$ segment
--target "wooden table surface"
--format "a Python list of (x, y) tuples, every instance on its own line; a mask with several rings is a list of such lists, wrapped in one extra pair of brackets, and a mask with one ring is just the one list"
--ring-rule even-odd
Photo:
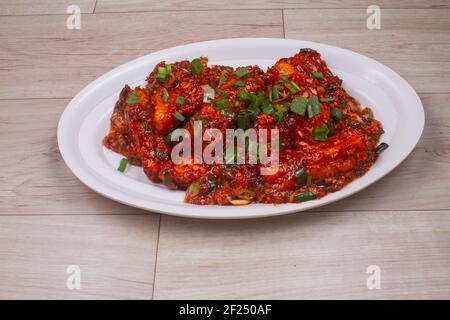
[[(108, 298), (164, 299), (169, 298), (350, 298), (374, 299), (395, 298), (450, 298), (450, 0), (329, 0), (225, 1), (195, 0), (96, 0), (2, 0), (0, 6), (0, 283), (0, 298)], [(212, 221), (185, 219), (150, 213), (119, 204), (94, 193), (75, 178), (60, 156), (56, 139), (56, 123), (69, 100), (89, 82), (122, 63), (157, 50), (191, 42), (230, 37), (282, 37), (322, 42), (350, 49), (374, 58), (392, 68), (409, 81), (419, 94), (425, 107), (426, 121), (424, 133), (417, 147), (401, 165), (378, 183), (347, 199), (312, 211), (267, 219), (236, 221)], [(66, 29), (66, 7), (72, 4), (80, 5), (81, 11), (81, 30)], [(368, 30), (366, 7), (375, 3), (381, 7), (381, 30)], [(71, 290), (66, 287), (68, 265), (78, 265), (81, 271), (81, 290)], [(367, 289), (367, 266), (378, 265), (381, 272), (381, 289)]]

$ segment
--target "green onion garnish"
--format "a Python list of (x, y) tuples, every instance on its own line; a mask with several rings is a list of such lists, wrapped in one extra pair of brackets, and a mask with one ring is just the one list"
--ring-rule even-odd
[(305, 182), (307, 177), (306, 170), (303, 166), (301, 169), (297, 170), (294, 174), (295, 177), (299, 183), (303, 183)]
[(331, 109), (331, 114), (332, 118), (336, 121), (338, 121), (342, 118), (343, 114), (343, 112), (339, 109), (334, 107), (332, 108)]
[(299, 193), (295, 195), (294, 196), (294, 202), (300, 203), (298, 202), (303, 202), (316, 199), (315, 198), (315, 196), (312, 192), (306, 191), (304, 192)]
[(180, 121), (184, 121), (185, 119), (185, 118), (180, 112), (176, 111), (174, 113), (174, 117)]
[(167, 103), (169, 99), (169, 95), (167, 89), (165, 88), (163, 88), (161, 93), (161, 97), (164, 103)]
[(312, 182), (312, 176), (307, 176), (306, 185), (308, 188), (311, 186)]
[(275, 84), (272, 88), (272, 94), (273, 100), (278, 100), (279, 98), (279, 92), (280, 86), (276, 85)]
[(329, 102), (333, 102), (334, 100), (334, 98), (328, 98), (324, 97), (326, 98), (320, 98), (320, 102), (326, 103)]
[(261, 109), (262, 109), (263, 113), (269, 115), (273, 114), (274, 113), (274, 109), (272, 105), (272, 104), (268, 103), (270, 104), (264, 104)]
[(138, 95), (137, 94), (133, 92), (134, 93), (132, 93), (128, 96), (127, 103), (130, 105), (134, 105), (139, 103), (140, 101), (140, 99)]
[(234, 75), (238, 78), (241, 78), (248, 74), (250, 71), (246, 68), (245, 67), (240, 69), (235, 72), (234, 71)]
[(325, 141), (326, 140), (328, 136), (329, 130), (328, 126), (326, 124), (320, 127), (314, 128), (313, 128), (311, 137), (312, 137), (313, 140), (321, 141)]
[(311, 72), (310, 75), (310, 77), (314, 78), (318, 80), (323, 80), (324, 78), (323, 74), (320, 72)]
[(251, 99), (251, 94), (244, 90), (241, 89), (237, 91), (237, 95), (241, 100), (246, 101), (250, 101)]
[(225, 72), (222, 72), (219, 79), (218, 87), (220, 86), (226, 81)]
[(204, 69), (204, 67), (200, 59), (196, 58), (197, 59), (192, 60), (190, 64), (191, 70), (192, 73), (196, 74), (200, 74)]
[(216, 91), (221, 97), (226, 98), (230, 95), (225, 91), (217, 88), (216, 89), (215, 91)]
[(126, 158), (122, 158), (120, 162), (119, 166), (117, 170), (123, 173), (127, 167), (128, 163), (128, 159)]
[(182, 96), (177, 96), (175, 102), (176, 104), (180, 105), (184, 105), (185, 103), (185, 98)]
[(216, 109), (225, 109), (229, 107), (230, 105), (229, 100), (227, 99), (222, 99), (218, 100), (215, 100), (214, 103), (216, 105)]
[(221, 110), (220, 113), (220, 114), (229, 118), (232, 119), (234, 118), (234, 113), (230, 111), (225, 110)]
[(168, 64), (163, 67), (158, 67), (158, 72), (156, 76), (156, 80), (162, 83), (163, 83), (167, 82), (169, 74), (170, 74), (171, 70), (171, 66), (172, 65)]
[(325, 185), (325, 180), (323, 179), (319, 179), (314, 182), (317, 186), (321, 186)]
[(317, 114), (320, 112), (320, 107), (319, 102), (317, 96), (314, 96), (310, 98), (309, 101), (307, 108), (308, 117), (311, 118), (312, 118)]
[(282, 121), (284, 114), (282, 109), (280, 109), (282, 108), (278, 109), (274, 112), (273, 117), (276, 123), (277, 124), (278, 124)]
[(244, 81), (236, 81), (232, 83), (229, 85), (232, 87), (242, 87), (246, 86), (246, 82)]
[(381, 143), (375, 148), (375, 152), (378, 154), (380, 154), (390, 146), (386, 143), (383, 142)]
[(301, 92), (301, 88), (293, 81), (289, 81), (291, 82), (285, 84), (286, 88), (288, 88), (290, 92), (294, 94), (299, 92), (300, 90)]
[(237, 120), (238, 127), (245, 130), (249, 128), (250, 126), (250, 121), (251, 119), (254, 115), (254, 111), (250, 109), (246, 109), (239, 111), (238, 116), (238, 122)]
[(292, 101), (290, 106), (290, 110), (295, 113), (300, 115), (303, 116), (305, 115), (308, 103), (308, 99), (303, 97), (295, 97)]

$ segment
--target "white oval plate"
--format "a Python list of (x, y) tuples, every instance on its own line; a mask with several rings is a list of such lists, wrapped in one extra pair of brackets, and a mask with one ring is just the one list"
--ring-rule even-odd
[[(180, 46), (156, 52), (129, 62), (105, 74), (84, 88), (69, 104), (61, 117), (58, 127), (58, 142), (61, 153), (67, 165), (82, 182), (95, 191), (109, 198), (125, 204), (151, 211), (187, 217), (210, 218), (239, 218), (262, 217), (306, 210), (328, 204), (351, 195), (370, 185), (390, 172), (407, 157), (419, 140), (424, 126), (424, 111), (420, 100), (412, 87), (396, 73), (382, 64), (362, 55), (343, 49), (323, 44), (297, 40), (262, 38), (239, 38), (203, 42)], [(146, 77), (158, 62), (163, 60), (170, 62), (186, 59), (190, 60), (201, 55), (208, 57), (210, 64), (219, 64), (233, 66), (258, 65), (264, 69), (273, 64), (280, 58), (292, 56), (302, 48), (313, 48), (319, 52), (332, 71), (342, 79), (345, 89), (365, 106), (371, 106), (376, 118), (382, 122), (385, 132), (381, 140), (391, 145), (380, 157), (367, 174), (338, 191), (320, 199), (298, 204), (273, 205), (269, 204), (253, 204), (246, 206), (201, 206), (183, 203), (184, 192), (168, 190), (163, 185), (150, 182), (140, 168), (130, 166), (124, 174), (116, 171), (121, 156), (103, 147), (102, 140), (109, 128), (109, 120), (119, 93), (126, 83), (133, 87), (144, 83)]]

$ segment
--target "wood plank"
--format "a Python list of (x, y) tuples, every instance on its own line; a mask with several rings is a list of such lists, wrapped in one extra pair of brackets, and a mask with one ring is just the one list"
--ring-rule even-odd
[[(3, 166), (0, 178), (0, 214), (117, 214), (142, 213), (143, 211), (128, 206), (122, 205), (98, 195), (83, 185), (66, 166), (59, 153), (56, 138), (56, 128), (59, 117), (68, 102), (67, 98), (43, 100), (0, 100), (0, 145), (3, 150), (9, 150), (0, 154), (0, 161), (11, 165)], [(423, 135), (417, 147), (407, 159), (391, 173), (372, 186), (351, 197), (315, 210), (317, 211), (337, 211), (404, 210), (450, 210), (450, 173), (448, 169), (450, 162), (450, 112), (447, 106), (450, 94), (420, 94), (426, 113), (426, 123)]]
[(427, 10), (398, 10), (382, 9), (381, 14), (381, 30), (367, 30), (366, 25), (367, 13), (362, 10), (288, 10), (284, 11), (286, 37), (321, 42), (353, 50), (374, 58), (392, 68), (410, 82), (418, 92), (450, 92), (450, 73), (443, 70), (450, 70), (450, 11), (437, 9)]
[[(114, 216), (91, 215), (93, 216), (46, 216), (0, 217), (0, 293), (0, 299), (151, 299), (152, 293), (159, 216), (154, 215)], [(66, 285), (69, 275), (66, 268), (71, 265), (79, 265), (81, 273), (81, 290), (69, 290)]]
[(56, 1), (52, 0), (2, 0), (2, 3), (0, 7), (0, 15), (26, 15), (49, 14), (66, 14), (67, 7), (74, 4), (79, 6), (82, 13), (92, 13), (94, 10), (96, 0), (60, 0)]
[(0, 154), (0, 161), (5, 164), (2, 168), (0, 178), (0, 215), (23, 214), (105, 214), (144, 213), (141, 210), (117, 203), (97, 194), (82, 184), (73, 174), (65, 164), (59, 152), (56, 135), (56, 128), (60, 115), (69, 101), (65, 99), (52, 99), (48, 100), (0, 100), (0, 145), (3, 150), (9, 150)]
[(378, 5), (382, 8), (425, 8), (450, 7), (450, 3), (445, 0), (431, 0), (427, 1), (419, 0), (401, 0), (397, 1), (387, 0), (321, 0), (317, 1), (299, 0), (279, 0), (275, 1), (269, 0), (250, 0), (246, 1), (234, 0), (227, 1), (211, 0), (172, 0), (160, 1), (134, 0), (125, 2), (120, 0), (99, 0), (95, 12), (120, 12), (160, 10), (206, 10), (229, 9), (241, 10), (244, 9), (270, 9), (295, 8), (366, 8), (370, 5)]
[[(193, 220), (162, 216), (154, 297), (160, 299), (291, 299), (324, 298), (336, 299), (349, 298), (366, 299), (409, 298), (414, 299), (433, 298), (450, 299), (450, 211), (442, 212), (305, 213), (262, 220), (217, 221)], [(367, 279), (366, 268), (371, 265), (378, 265), (381, 271), (381, 290), (368, 290), (366, 284)]]
[(146, 54), (165, 48), (197, 41), (234, 37), (283, 37), (283, 31), (281, 11), (238, 11), (139, 13), (133, 13), (82, 15), (81, 30), (68, 30), (65, 26), (66, 16), (29, 16), (25, 17), (13, 16), (0, 17), (0, 41), (2, 48), (0, 52), (0, 99), (15, 98), (33, 98), (72, 97), (92, 80), (119, 65)]

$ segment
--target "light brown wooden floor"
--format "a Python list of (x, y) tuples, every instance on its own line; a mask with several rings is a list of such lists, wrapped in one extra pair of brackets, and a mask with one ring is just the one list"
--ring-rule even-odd
[[(450, 298), (450, 0), (381, 1), (337, 0), (228, 1), (186, 0), (147, 1), (99, 0), (56, 1), (3, 0), (0, 6), (0, 261), (0, 298), (135, 298), (139, 299), (196, 298)], [(309, 212), (268, 219), (245, 221), (204, 221), (183, 219), (149, 213), (119, 204), (96, 194), (80, 183), (63, 163), (56, 142), (56, 128), (59, 117), (70, 99), (89, 82), (122, 63), (160, 49), (196, 41), (232, 37), (283, 37), (323, 42), (351, 49), (374, 58), (394, 69), (412, 84), (419, 94), (425, 107), (426, 123), (423, 136), (413, 153), (395, 170), (381, 181), (346, 200)], [(75, 2), (81, 7), (82, 30), (68, 30), (65, 26), (67, 6)], [(381, 30), (367, 30), (366, 25), (366, 7), (377, 3), (381, 8)], [(79, 264), (81, 271), (81, 290), (66, 289), (66, 267)], [(366, 267), (377, 264), (381, 269), (381, 290), (367, 290)]]

